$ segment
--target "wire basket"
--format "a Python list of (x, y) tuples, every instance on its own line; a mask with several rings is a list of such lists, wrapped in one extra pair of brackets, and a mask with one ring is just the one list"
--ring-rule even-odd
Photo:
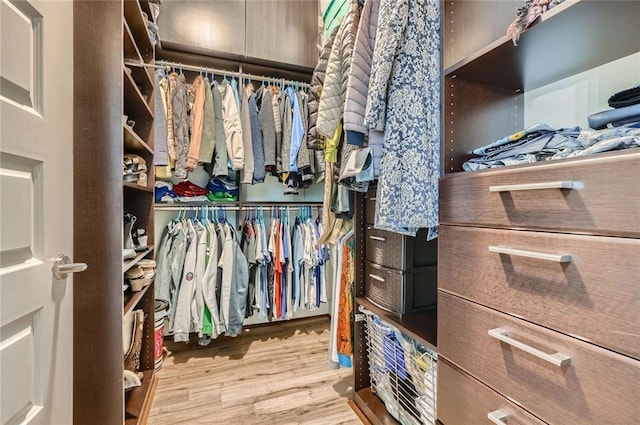
[(403, 425), (436, 424), (436, 416), (437, 353), (425, 347), (401, 332), (366, 309), (359, 310), (366, 315), (366, 333), (371, 385), (371, 389), (384, 403), (390, 414)]

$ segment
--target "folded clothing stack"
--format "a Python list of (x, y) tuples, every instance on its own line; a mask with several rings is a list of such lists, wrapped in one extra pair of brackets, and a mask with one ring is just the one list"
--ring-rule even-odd
[(593, 114), (588, 117), (589, 126), (594, 129), (603, 129), (609, 126), (616, 127), (628, 124), (635, 124), (640, 122), (640, 83), (632, 88), (621, 91), (611, 96), (608, 100), (609, 105), (612, 109)]
[(169, 182), (161, 181), (155, 181), (155, 201), (158, 203), (172, 203), (177, 196), (173, 189), (173, 184)]
[(239, 189), (236, 182), (223, 177), (213, 177), (207, 184), (208, 193), (206, 195), (209, 200), (214, 202), (223, 201), (227, 201), (234, 202), (238, 201), (239, 195)]
[(189, 181), (184, 181), (174, 185), (173, 191), (177, 196), (190, 198), (203, 196), (207, 196), (207, 189), (201, 187), (196, 185)]
[(616, 150), (640, 147), (640, 129), (634, 125), (628, 125), (600, 130), (582, 130), (578, 127), (561, 129), (556, 130), (545, 124), (538, 124), (525, 130), (498, 140), (473, 151), (473, 154), (479, 156), (469, 160), (463, 164), (463, 170), (471, 171), (537, 162), (541, 161), (583, 156)]
[(124, 181), (137, 184), (143, 186), (147, 186), (147, 168), (146, 161), (141, 156), (133, 154), (125, 154), (123, 157), (123, 177)]

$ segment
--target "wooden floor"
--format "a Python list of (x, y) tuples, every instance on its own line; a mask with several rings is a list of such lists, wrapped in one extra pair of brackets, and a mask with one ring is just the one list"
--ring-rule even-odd
[(328, 365), (327, 356), (329, 336), (329, 318), (321, 317), (293, 321), (248, 329), (238, 338), (219, 338), (206, 347), (199, 347), (196, 342), (177, 344), (165, 340), (169, 353), (158, 376), (160, 380), (151, 411), (148, 425), (201, 424), (243, 425), (248, 424), (293, 425), (298, 424), (322, 425), (362, 424), (347, 403), (353, 395), (351, 369), (331, 370)]

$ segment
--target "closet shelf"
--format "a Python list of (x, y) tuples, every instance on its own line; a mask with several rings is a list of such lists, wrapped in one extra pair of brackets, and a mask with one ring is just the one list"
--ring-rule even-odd
[[(144, 119), (153, 120), (153, 112), (137, 85), (132, 76), (128, 74), (123, 66), (124, 89), (125, 103), (125, 110), (129, 116), (129, 118), (135, 121)], [(152, 97), (148, 95), (148, 99)]]
[(174, 209), (176, 207), (195, 207), (208, 206), (212, 207), (221, 206), (221, 207), (228, 206), (239, 206), (241, 202), (235, 201), (231, 202), (209, 202), (175, 202), (171, 203), (157, 202), (155, 204), (155, 210), (161, 210), (165, 209), (170, 210)]
[(124, 57), (125, 59), (137, 62), (142, 62), (142, 57), (138, 48), (135, 42), (127, 21), (123, 17), (123, 25), (124, 47)]
[(124, 306), (123, 310), (125, 316), (134, 309), (135, 309), (138, 304), (143, 297), (151, 286), (154, 280), (140, 291), (136, 292), (129, 291), (124, 294)]
[(152, 148), (138, 136), (132, 128), (126, 125), (123, 125), (124, 141), (125, 152), (128, 153), (132, 152), (139, 153), (148, 153), (152, 155), (155, 153)]
[(528, 91), (635, 53), (640, 49), (640, 2), (632, 1), (610, 1), (568, 0), (542, 15), (540, 22), (524, 33), (515, 47), (509, 37), (504, 36), (445, 69), (444, 76), (462, 79), (515, 92)]
[(395, 326), (400, 330), (428, 348), (437, 351), (437, 310), (435, 309), (416, 314), (408, 315), (401, 318), (377, 306), (364, 297), (356, 297), (357, 304), (364, 307), (391, 324)]
[(354, 396), (356, 405), (365, 415), (368, 420), (375, 425), (397, 425), (399, 424), (386, 409), (384, 403), (372, 392), (371, 387), (367, 387), (355, 392)]
[(142, 59), (147, 63), (153, 61), (154, 57), (154, 47), (149, 36), (146, 23), (142, 14), (142, 10), (138, 0), (124, 0), (124, 16), (128, 24), (136, 44), (141, 54)]
[(153, 193), (155, 189), (147, 186), (142, 186), (135, 183), (134, 183), (123, 181), (123, 185), (124, 189), (129, 189), (139, 191)]
[(154, 248), (153, 246), (149, 246), (148, 249), (142, 252), (137, 256), (133, 259), (124, 261), (123, 266), (123, 273), (125, 272), (131, 268), (135, 265), (141, 260), (145, 258), (148, 254), (152, 252)]
[(153, 369), (143, 371), (142, 385), (126, 393), (125, 420), (125, 425), (139, 425), (146, 424), (150, 411), (153, 398), (157, 388), (158, 382)]

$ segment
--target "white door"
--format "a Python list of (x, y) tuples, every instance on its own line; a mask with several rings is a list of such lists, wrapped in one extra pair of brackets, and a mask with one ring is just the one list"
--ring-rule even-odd
[(73, 38), (72, 3), (68, 0), (0, 0), (0, 289), (0, 424), (31, 424), (66, 425), (72, 423), (72, 342), (73, 296), (72, 275), (66, 279), (55, 279), (51, 272), (57, 254), (71, 255), (73, 251), (73, 157)]

